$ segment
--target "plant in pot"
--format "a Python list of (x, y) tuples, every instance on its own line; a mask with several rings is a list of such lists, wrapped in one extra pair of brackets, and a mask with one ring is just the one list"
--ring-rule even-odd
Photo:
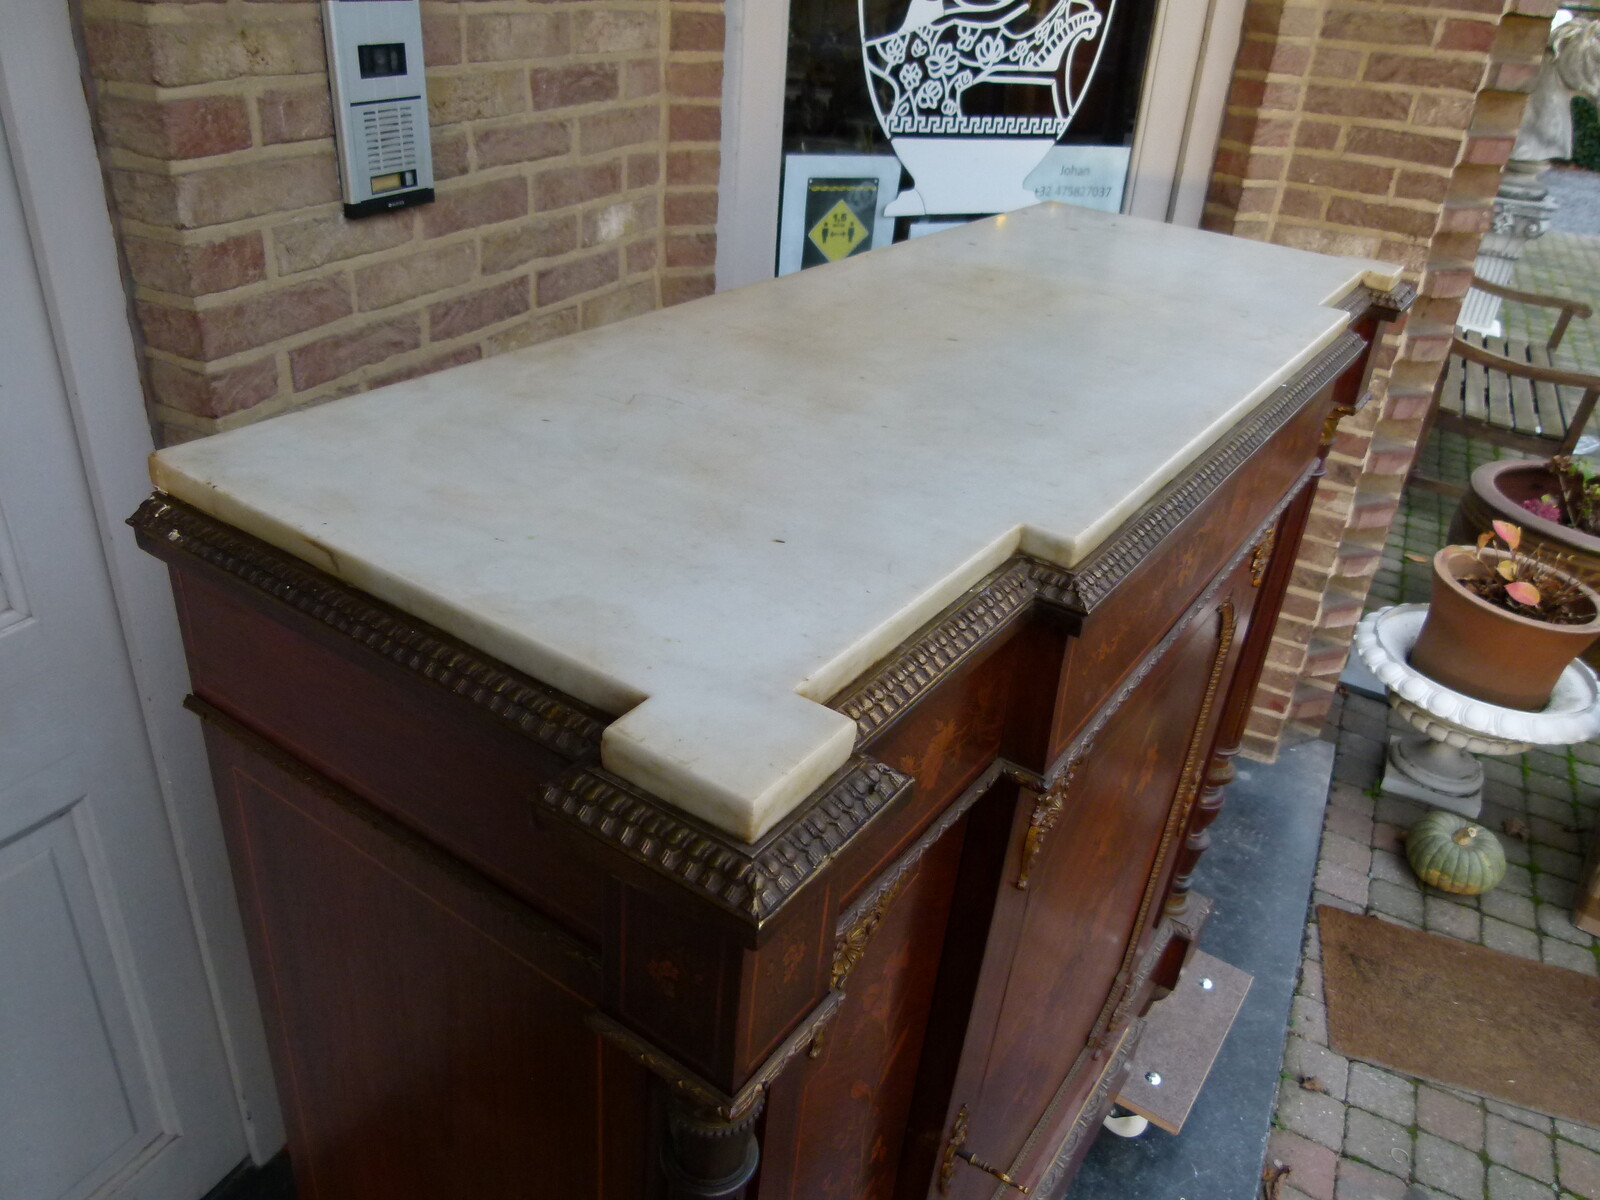
[[(1490, 530), (1495, 519), (1522, 526), (1522, 550), (1558, 556), (1565, 568), (1595, 589), (1600, 589), (1600, 465), (1591, 459), (1560, 455), (1547, 459), (1504, 459), (1483, 464), (1473, 472), (1467, 493), (1462, 497), (1447, 534), (1452, 543), (1470, 543)], [(1600, 642), (1584, 654), (1586, 661), (1600, 670)]]
[(1542, 710), (1565, 667), (1600, 637), (1600, 596), (1551, 555), (1522, 551), (1522, 529), (1498, 519), (1475, 545), (1448, 545), (1434, 556), (1432, 591), (1426, 619), (1410, 657), (1411, 667), (1453, 690), (1504, 707), (1533, 711)]
[(1491, 529), (1494, 520), (1518, 524), (1523, 530), (1522, 548), (1533, 553), (1546, 550), (1571, 558), (1570, 569), (1593, 587), (1600, 582), (1600, 463), (1590, 459), (1560, 454), (1548, 459), (1503, 459), (1483, 464), (1473, 472), (1468, 492), (1462, 498), (1448, 530), (1451, 543), (1469, 543)]

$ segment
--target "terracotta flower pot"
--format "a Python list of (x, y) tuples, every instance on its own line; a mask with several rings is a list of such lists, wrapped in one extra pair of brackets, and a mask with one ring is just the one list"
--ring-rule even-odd
[[(1589, 586), (1600, 591), (1600, 538), (1563, 524), (1540, 517), (1522, 507), (1522, 501), (1558, 494), (1555, 478), (1543, 459), (1506, 459), (1483, 464), (1472, 473), (1468, 491), (1462, 497), (1449, 528), (1448, 537), (1452, 544), (1474, 544), (1480, 534), (1490, 531), (1492, 520), (1503, 520), (1519, 526), (1523, 530), (1522, 549), (1564, 556), (1572, 573)], [(1593, 644), (1582, 656), (1592, 666), (1600, 670), (1600, 642)]]
[(1572, 572), (1592, 587), (1600, 587), (1600, 538), (1540, 516), (1522, 507), (1522, 501), (1558, 493), (1555, 477), (1543, 460), (1499, 460), (1479, 466), (1472, 474), (1469, 490), (1462, 498), (1449, 528), (1449, 540), (1456, 544), (1471, 544), (1498, 519), (1518, 525), (1523, 531), (1522, 548), (1555, 552), (1572, 557)]
[[(1461, 586), (1457, 579), (1486, 571), (1472, 546), (1447, 546), (1434, 556), (1432, 589), (1427, 617), (1410, 658), (1411, 666), (1450, 689), (1504, 707), (1533, 711), (1544, 708), (1559, 677), (1569, 663), (1600, 636), (1600, 595), (1577, 579), (1592, 608), (1591, 620), (1579, 625), (1558, 625), (1522, 616), (1489, 604)], [(1482, 559), (1491, 565), (1507, 555), (1487, 550)]]

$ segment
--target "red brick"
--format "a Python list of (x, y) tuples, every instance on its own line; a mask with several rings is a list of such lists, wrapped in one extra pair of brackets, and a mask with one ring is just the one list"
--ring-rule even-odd
[(573, 106), (616, 99), (619, 94), (618, 66), (611, 63), (558, 65), (532, 68), (529, 75), (533, 108), (537, 110)]
[(616, 250), (608, 250), (537, 272), (535, 284), (537, 303), (541, 309), (615, 282), (619, 277), (619, 262)]
[(251, 139), (248, 113), (243, 101), (237, 97), (217, 96), (162, 100), (147, 100), (105, 95), (100, 103), (101, 131), (109, 144), (151, 157), (172, 160), (209, 156), (250, 147)]
[(1411, 121), (1414, 126), (1465, 130), (1473, 121), (1475, 109), (1474, 97), (1469, 94), (1450, 95), (1422, 94), (1417, 97)]
[(1387, 159), (1391, 161), (1424, 165), (1453, 166), (1460, 150), (1460, 142), (1454, 139), (1363, 127), (1353, 127), (1348, 132), (1345, 149), (1349, 154)]
[(1474, 206), (1458, 206), (1448, 205), (1443, 208), (1438, 226), (1441, 231), (1467, 233), (1487, 233), (1490, 227), (1492, 216), (1492, 209)]
[(1323, 37), (1330, 40), (1386, 45), (1429, 45), (1433, 42), (1436, 24), (1433, 18), (1418, 15), (1386, 11), (1372, 11), (1368, 8), (1336, 10), (1326, 15), (1322, 30)]
[(513, 318), (529, 310), (529, 278), (523, 275), (500, 284), (434, 304), (428, 311), (430, 340), (443, 341)]
[(1311, 149), (1331, 149), (1336, 148), (1343, 126), (1329, 122), (1321, 122), (1308, 119), (1300, 122), (1295, 133), (1295, 144), (1300, 147)]
[(625, 262), (624, 267), (626, 274), (631, 275), (654, 271), (659, 257), (655, 238), (648, 238), (629, 244), (625, 250)]
[(655, 195), (647, 195), (589, 210), (582, 215), (582, 244), (586, 249), (623, 240), (656, 229), (660, 223), (658, 200)]
[(715, 225), (717, 217), (717, 193), (713, 190), (668, 193), (665, 199), (664, 217), (667, 224), (677, 226)]
[(587, 53), (633, 53), (656, 49), (660, 41), (660, 21), (655, 12), (645, 12), (603, 9), (598, 11), (580, 12), (574, 16), (574, 44)]
[(1449, 193), (1451, 182), (1448, 176), (1430, 174), (1414, 171), (1401, 171), (1395, 184), (1394, 193), (1397, 198), (1425, 200), (1437, 202), (1442, 202)]
[(276, 362), (271, 357), (212, 373), (189, 369), (159, 358), (148, 360), (148, 377), (152, 402), (203, 417), (219, 418), (251, 407), (275, 396), (279, 390)]
[(467, 128), (460, 126), (436, 128), (432, 132), (432, 157), (435, 181), (442, 182), (467, 174), (470, 168), (469, 134)]
[(132, 276), (138, 285), (183, 296), (196, 296), (228, 290), (259, 281), (265, 277), (265, 251), (261, 233), (249, 234), (198, 244), (173, 244), (130, 235), (123, 236), (122, 243)]
[(290, 351), (289, 360), (295, 390), (303, 391), (348, 374), (362, 367), (381, 362), (421, 346), (420, 320), (414, 315), (393, 319), (352, 332), (331, 336)]
[(391, 248), (410, 240), (414, 233), (415, 209), (404, 209), (352, 221), (348, 220), (342, 213), (316, 216), (275, 226), (272, 230), (277, 268), (280, 274), (290, 274), (346, 259)]
[(661, 132), (661, 121), (659, 108), (655, 103), (631, 108), (611, 110), (579, 118), (579, 152), (584, 155), (593, 155), (620, 148), (658, 140)]
[(1307, 112), (1360, 117), (1373, 120), (1397, 121), (1406, 119), (1410, 115), (1412, 99), (1408, 92), (1389, 92), (1360, 87), (1338, 87), (1326, 85), (1311, 85), (1306, 88), (1304, 104)]
[(1290, 161), (1286, 177), (1297, 182), (1374, 195), (1387, 195), (1395, 174), (1395, 168), (1351, 161), (1341, 158), (1321, 158), (1296, 153)]
[(255, 22), (180, 22), (145, 25), (122, 21), (90, 20), (83, 23), (86, 56), (96, 78), (173, 87), (252, 76), (325, 73), (321, 26), (315, 10), (308, 5), (303, 18)]
[(1375, 53), (1370, 56), (1364, 77), (1369, 82), (1410, 84), (1419, 87), (1430, 87), (1476, 93), (1484, 74), (1484, 64), (1480, 62), (1442, 59), (1433, 56)]
[(460, 17), (456, 11), (432, 12), (424, 10), (421, 20), (425, 67), (435, 67), (459, 64), (463, 57), (463, 37)]
[(1512, 137), (1497, 137), (1470, 135), (1467, 140), (1464, 161), (1475, 164), (1490, 165), (1502, 165), (1508, 161), (1514, 141)]
[(659, 179), (661, 174), (661, 154), (654, 152), (630, 154), (627, 159), (625, 185), (630, 190), (654, 185)]
[(462, 284), (472, 278), (477, 268), (477, 255), (471, 243), (461, 242), (429, 248), (398, 258), (392, 258), (357, 270), (353, 275), (358, 306), (363, 311), (381, 308)]
[(679, 267), (709, 267), (715, 265), (716, 249), (715, 235), (707, 233), (674, 233), (668, 234), (665, 240), (665, 264), (668, 268)]
[(452, 367), (479, 360), (483, 357), (482, 348), (476, 345), (467, 345), (445, 353), (428, 357), (393, 372), (376, 376), (370, 380), (370, 386), (376, 388), (417, 378)]
[(1311, 56), (1310, 48), (1266, 40), (1247, 40), (1241, 45), (1236, 64), (1238, 70), (1285, 74), (1304, 75), (1309, 67)]
[(677, 98), (689, 98), (720, 99), (722, 94), (723, 76), (723, 65), (720, 61), (689, 63), (670, 63), (667, 68), (667, 88), (671, 95)]
[(573, 46), (572, 30), (566, 12), (535, 11), (510, 14), (470, 15), (466, 17), (465, 32), (466, 58), (472, 62), (549, 58), (570, 54)]
[(1537, 78), (1538, 67), (1531, 63), (1494, 63), (1490, 69), (1489, 77), (1486, 86), (1499, 90), (1525, 93), (1531, 91)]
[(641, 59), (625, 64), (623, 70), (623, 96), (627, 99), (637, 99), (659, 95), (661, 90), (662, 78), (660, 64), (653, 59)]
[[(1325, 194), (1305, 189), (1289, 187), (1284, 189), (1281, 199), (1281, 211), (1287, 215), (1313, 220), (1321, 220), (1324, 214), (1327, 198)], [(1272, 194), (1267, 190), (1263, 190), (1258, 193), (1253, 192), (1246, 195), (1260, 195), (1265, 203), (1270, 204)]]
[(582, 329), (595, 328), (649, 312), (657, 308), (656, 281), (647, 279), (609, 293), (583, 301), (580, 307)]
[(1471, 285), (1472, 273), (1471, 268), (1430, 268), (1423, 281), (1423, 289), (1429, 294), (1444, 298), (1459, 298), (1465, 295)]
[(180, 228), (193, 228), (233, 221), (274, 212), (299, 210), (313, 205), (335, 201), (340, 195), (338, 176), (332, 153), (242, 162), (183, 174), (173, 179), (173, 224)]
[(272, 89), (264, 92), (256, 99), (263, 143), (270, 144), (291, 142), (334, 136), (330, 96), (326, 85), (300, 89)]
[(528, 190), (524, 178), (511, 178), (441, 190), (437, 201), (421, 210), (421, 226), (424, 237), (437, 237), (463, 230), (514, 219), (528, 214)]
[(1497, 28), (1495, 22), (1455, 19), (1448, 19), (1443, 22), (1436, 45), (1442, 50), (1488, 52), (1494, 44)]
[(670, 49), (674, 51), (723, 51), (725, 42), (725, 21), (722, 13), (674, 11), (670, 19)]
[(669, 111), (669, 139), (674, 142), (716, 142), (720, 140), (721, 124), (721, 111), (719, 106), (680, 104), (673, 104)]
[(715, 278), (713, 273), (705, 272), (696, 274), (669, 276), (661, 281), (663, 307), (675, 305), (714, 294), (715, 288)]
[(196, 360), (212, 361), (335, 321), (353, 311), (345, 280), (336, 277), (294, 284), (231, 303), (198, 310), (176, 310), (142, 301), (137, 307), (150, 345)]
[(566, 154), (573, 148), (570, 125), (563, 121), (540, 121), (536, 122), (475, 128), (472, 134), (479, 168), (536, 161)]
[(620, 164), (613, 161), (599, 164), (546, 169), (536, 174), (531, 181), (535, 211), (545, 212), (582, 203), (618, 192), (622, 186)]
[(481, 120), (513, 115), (525, 111), (528, 106), (526, 76), (522, 70), (480, 70), (455, 73), (438, 72), (428, 78), (428, 101), (430, 120), (435, 127), (466, 121)]
[(1534, 64), (1541, 62), (1545, 54), (1549, 27), (1547, 21), (1538, 17), (1518, 15), (1513, 13), (1503, 17), (1498, 27), (1492, 55), (1498, 61), (1517, 61)]
[(481, 270), (487, 276), (515, 268), (531, 261), (555, 258), (570, 252), (578, 246), (578, 220), (575, 215), (567, 214), (556, 217), (538, 220), (520, 226), (487, 232), (483, 235), (481, 250)]
[(1355, 79), (1359, 77), (1364, 58), (1363, 52), (1345, 48), (1319, 46), (1314, 55), (1309, 73), (1313, 78), (1330, 79)]

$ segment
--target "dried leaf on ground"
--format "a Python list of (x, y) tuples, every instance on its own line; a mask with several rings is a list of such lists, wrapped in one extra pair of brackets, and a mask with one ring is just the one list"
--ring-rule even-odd
[(1329, 1088), (1317, 1077), (1313, 1075), (1300, 1075), (1298, 1079), (1299, 1085), (1302, 1089), (1307, 1091), (1326, 1094)]
[(1429, 556), (1413, 552), (1405, 552), (1404, 557), (1406, 560), (1417, 563), (1427, 563), (1431, 561)]
[(1509, 817), (1502, 820), (1502, 830), (1506, 835), (1522, 841), (1529, 841), (1529, 828), (1526, 822), (1520, 818), (1514, 817)]
[(1281, 1200), (1281, 1194), (1284, 1183), (1291, 1173), (1291, 1168), (1280, 1162), (1270, 1162), (1262, 1167), (1262, 1200)]

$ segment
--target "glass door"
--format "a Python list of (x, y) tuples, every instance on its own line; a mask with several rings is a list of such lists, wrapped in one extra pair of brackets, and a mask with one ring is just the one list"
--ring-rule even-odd
[(718, 278), (722, 288), (850, 257), (883, 245), (1046, 199), (1197, 224), (1239, 31), (1243, 0), (789, 0), (787, 14), (757, 10), (764, 0), (730, 0)]

